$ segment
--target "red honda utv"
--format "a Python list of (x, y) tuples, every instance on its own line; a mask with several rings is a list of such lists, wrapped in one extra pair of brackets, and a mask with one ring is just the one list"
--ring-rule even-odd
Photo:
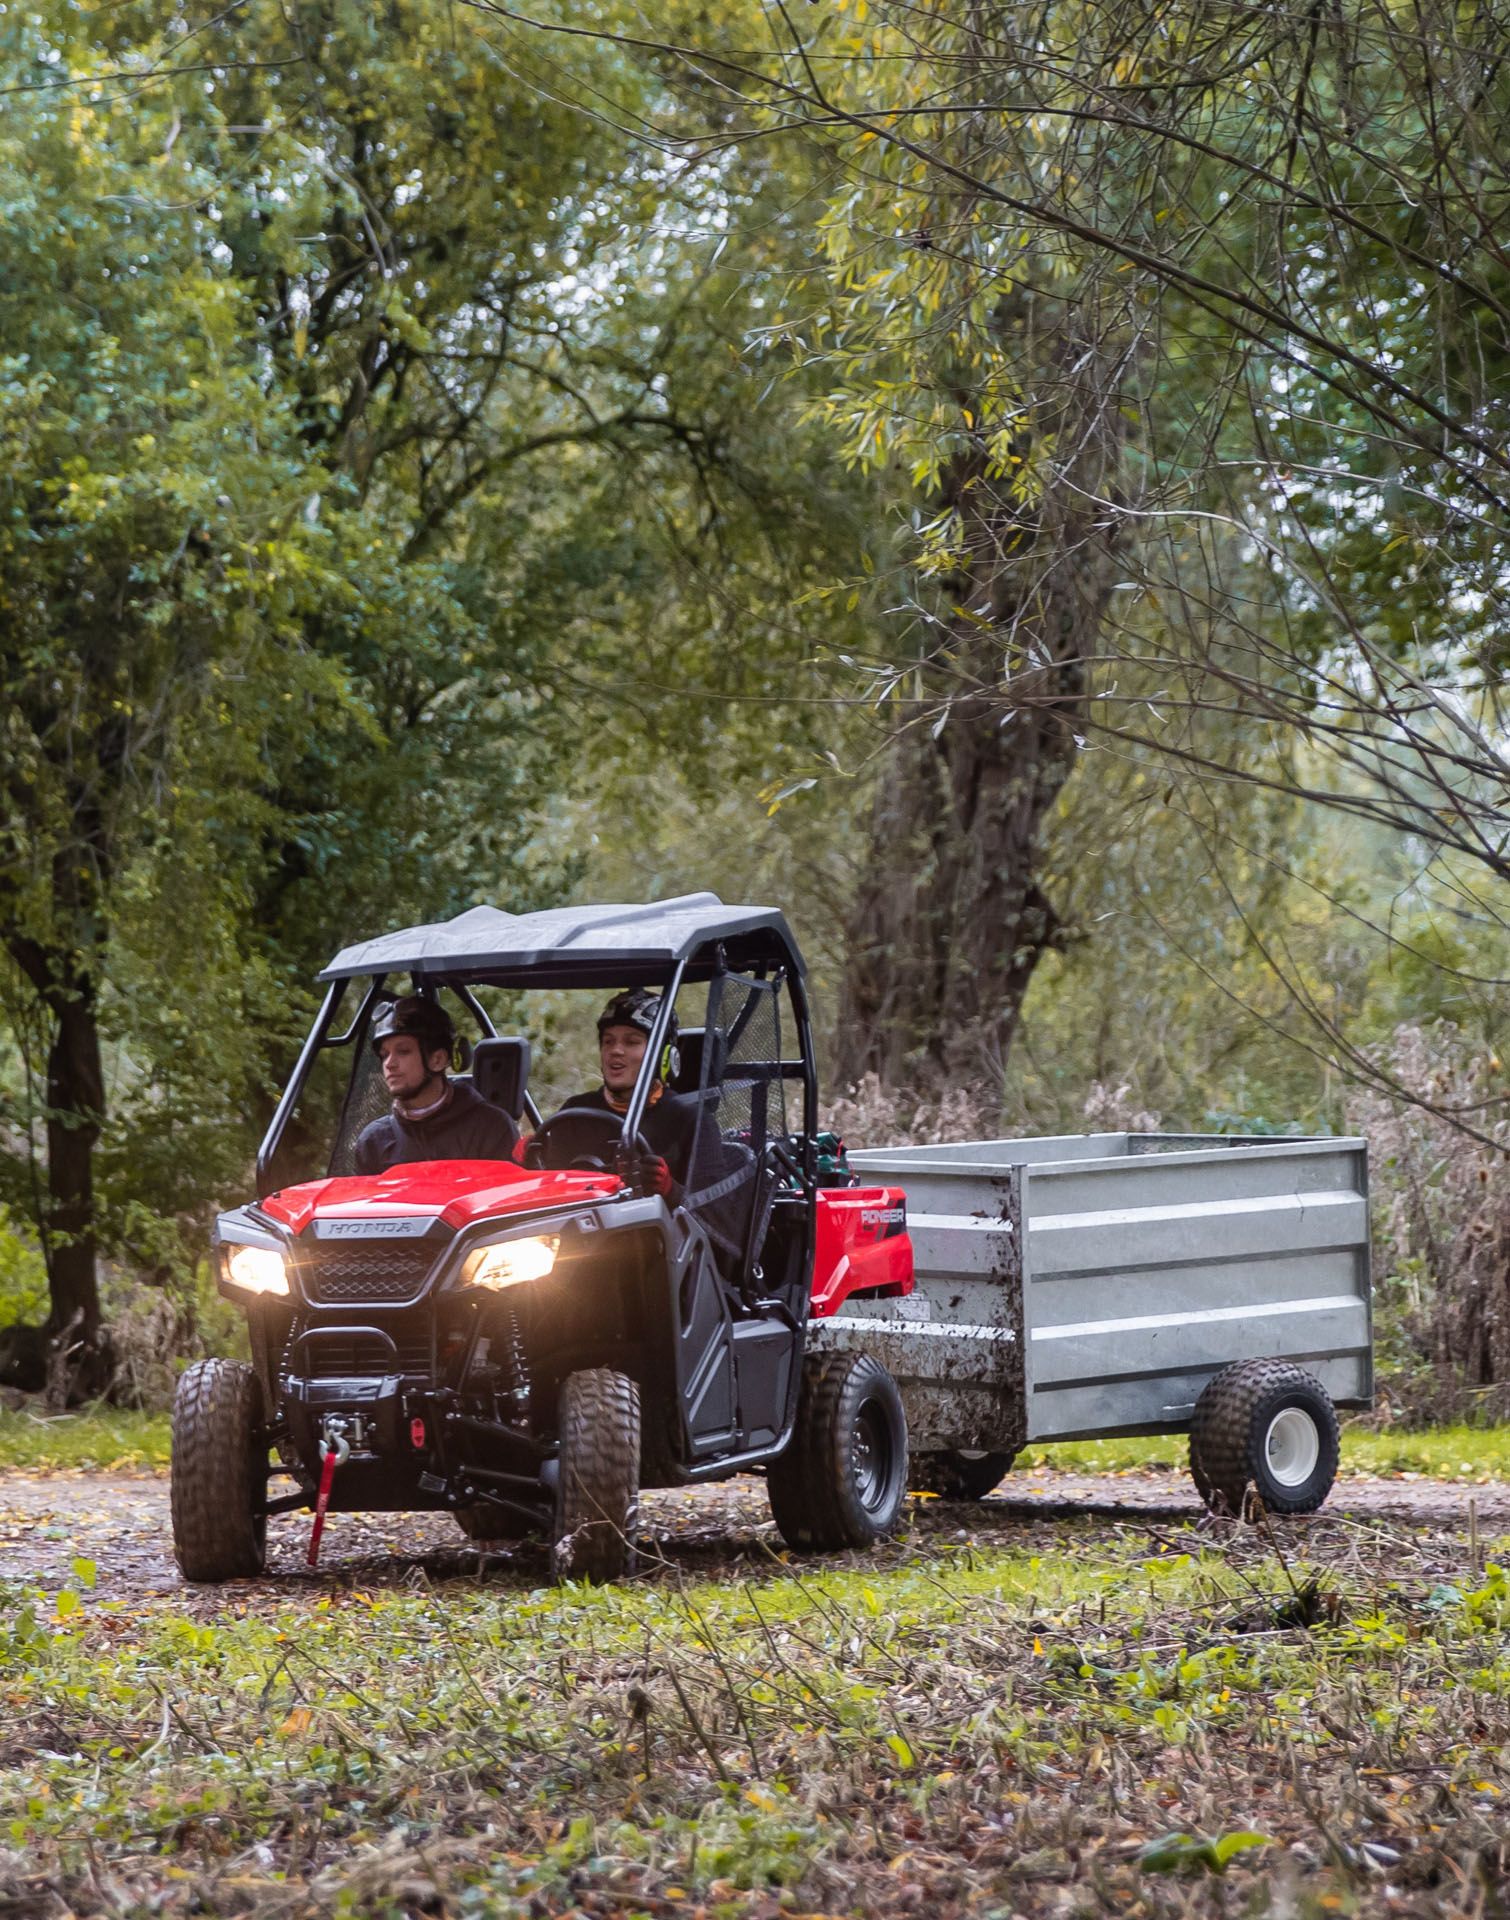
[[(864, 1546), (893, 1526), (904, 1498), (908, 1434), (897, 1386), (875, 1359), (861, 1354), (803, 1358), (808, 1321), (855, 1296), (910, 1292), (913, 1263), (900, 1190), (856, 1188), (819, 1156), (813, 1052), (802, 960), (781, 913), (697, 895), (651, 905), (573, 908), (515, 916), (488, 907), (346, 948), (321, 975), (328, 991), (259, 1152), (257, 1201), (219, 1216), (212, 1243), (219, 1289), (246, 1310), (253, 1361), (204, 1360), (182, 1376), (173, 1418), (172, 1513), (176, 1555), (188, 1580), (209, 1583), (261, 1572), (269, 1513), (315, 1507), (315, 1534), (329, 1511), (448, 1510), (475, 1542), (544, 1536), (559, 1574), (612, 1580), (632, 1564), (639, 1492), (763, 1471), (783, 1538), (802, 1550)], [(372, 1029), (398, 996), (423, 996), (472, 1029), (452, 1073), (529, 1130), (521, 1165), (510, 1159), (417, 1161), (365, 1176), (355, 1171), (358, 1138), (390, 1109)], [(637, 989), (658, 992), (642, 1070), (624, 1115), (587, 1107), (543, 1121), (530, 1092), (531, 1045), (494, 1027), (540, 995), (547, 1028), (569, 994)], [(694, 1110), (686, 1177), (671, 1200), (646, 1186), (645, 1110), (669, 1091)]]

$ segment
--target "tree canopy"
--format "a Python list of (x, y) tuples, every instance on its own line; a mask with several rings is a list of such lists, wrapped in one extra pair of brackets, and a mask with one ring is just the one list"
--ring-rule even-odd
[[(1506, 82), (1492, 16), (1357, 4), (1302, 13), (869, 4), (568, 9), (338, 0), (192, 16), (131, 3), (89, 13), (49, 0), (2, 17), (0, 471), (0, 1199), (46, 1254), (53, 1334), (94, 1340), (101, 1251), (133, 1273), (187, 1272), (207, 1206), (237, 1189), (307, 1018), (317, 965), (347, 939), (486, 899), (511, 906), (718, 884), (789, 906), (814, 953), (830, 1077), (967, 1093), (985, 1122), (1074, 1124), (1093, 1085), (1197, 1125), (1206, 1114), (1341, 1123), (1349, 1083), (1421, 1099), (1385, 1056), (1400, 1021), (1445, 1019), (1491, 1053), (1505, 1033), (1505, 660)], [(1492, 1080), (1437, 1104), (1486, 1141), (1502, 1123)]]

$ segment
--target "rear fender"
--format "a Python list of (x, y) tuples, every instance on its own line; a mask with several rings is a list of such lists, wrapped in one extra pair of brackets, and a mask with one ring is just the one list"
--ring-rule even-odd
[(857, 1295), (884, 1298), (910, 1294), (915, 1287), (913, 1249), (907, 1229), (905, 1195), (901, 1187), (822, 1188), (817, 1195), (816, 1253), (810, 1313), (814, 1319), (832, 1316), (850, 1298)]

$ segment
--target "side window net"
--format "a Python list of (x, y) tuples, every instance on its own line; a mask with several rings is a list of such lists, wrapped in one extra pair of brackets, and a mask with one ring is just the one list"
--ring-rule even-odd
[(357, 1141), (367, 1126), (391, 1112), (391, 1102), (376, 1053), (367, 1040), (370, 1018), (365, 1015), (352, 1044), (354, 1051), (350, 1081), (334, 1143), (328, 1170), (331, 1177), (355, 1174), (355, 1150)]
[(743, 1257), (763, 1181), (766, 1148), (771, 1138), (787, 1133), (786, 1096), (782, 1075), (780, 980), (762, 981), (739, 975), (719, 975), (710, 984), (697, 1097), (702, 1108), (688, 1177), (686, 1205), (695, 1211), (718, 1250), (733, 1261)]

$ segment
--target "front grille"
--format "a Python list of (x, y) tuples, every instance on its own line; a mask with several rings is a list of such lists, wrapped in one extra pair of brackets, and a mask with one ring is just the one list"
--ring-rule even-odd
[(439, 1251), (433, 1242), (423, 1240), (398, 1243), (387, 1241), (349, 1241), (334, 1245), (317, 1244), (302, 1251), (300, 1270), (305, 1296), (313, 1302), (328, 1305), (408, 1302), (419, 1293)]

